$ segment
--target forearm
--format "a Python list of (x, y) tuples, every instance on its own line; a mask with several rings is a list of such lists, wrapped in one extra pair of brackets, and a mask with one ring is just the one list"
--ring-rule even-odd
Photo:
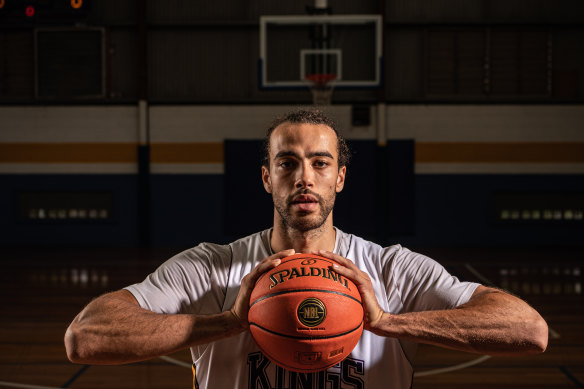
[(491, 289), (487, 289), (472, 298), (468, 303), (454, 309), (448, 310), (419, 312), (396, 315), (385, 313), (371, 331), (379, 335), (388, 336), (464, 351), (496, 355), (512, 355), (531, 354), (543, 352), (547, 346), (547, 325), (538, 313), (521, 300), (505, 293)]
[(77, 363), (104, 364), (113, 364), (128, 363), (153, 358), (195, 345), (205, 343), (236, 334), (244, 329), (229, 311), (214, 315), (205, 316), (182, 314), (170, 315), (158, 314), (143, 309), (124, 296), (125, 290), (101, 297), (89, 304), (72, 322), (65, 335), (65, 343), (69, 359)]

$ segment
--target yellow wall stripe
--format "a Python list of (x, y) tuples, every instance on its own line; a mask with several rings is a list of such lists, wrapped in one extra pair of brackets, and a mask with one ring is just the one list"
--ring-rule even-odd
[(67, 143), (59, 144), (37, 143), (0, 143), (0, 163), (131, 163), (137, 161), (137, 148), (135, 144), (127, 143)]
[(156, 143), (151, 145), (151, 154), (150, 158), (152, 163), (223, 163), (224, 159), (223, 150), (223, 143), (217, 142), (202, 142), (200, 143)]
[(579, 163), (584, 162), (584, 143), (564, 143), (560, 142), (532, 143), (490, 143), (486, 142), (476, 143), (452, 142), (417, 142), (415, 146), (415, 162), (420, 163)]
[[(68, 143), (60, 144), (38, 143), (0, 143), (0, 163), (135, 163), (137, 159), (137, 145), (125, 143)], [(220, 141), (213, 143), (191, 143), (181, 144), (161, 143), (151, 144), (151, 162), (156, 163), (223, 163), (223, 145)]]

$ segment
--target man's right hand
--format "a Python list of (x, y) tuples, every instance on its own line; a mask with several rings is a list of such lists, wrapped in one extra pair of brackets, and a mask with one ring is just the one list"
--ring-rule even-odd
[(237, 318), (242, 328), (248, 328), (249, 324), (248, 319), (249, 303), (252, 291), (258, 278), (264, 273), (280, 264), (282, 258), (295, 254), (295, 249), (289, 249), (287, 250), (283, 250), (264, 259), (248, 274), (241, 280), (241, 286), (234, 304), (230, 312)]

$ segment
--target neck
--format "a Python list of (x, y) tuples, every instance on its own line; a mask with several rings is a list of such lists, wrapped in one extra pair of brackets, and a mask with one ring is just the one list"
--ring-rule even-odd
[(317, 250), (322, 250), (333, 251), (335, 246), (336, 232), (333, 226), (331, 214), (329, 217), (321, 227), (307, 231), (300, 231), (287, 226), (279, 220), (279, 223), (276, 216), (270, 243), (273, 251), (277, 252), (288, 249), (294, 249), (296, 253), (310, 253)]

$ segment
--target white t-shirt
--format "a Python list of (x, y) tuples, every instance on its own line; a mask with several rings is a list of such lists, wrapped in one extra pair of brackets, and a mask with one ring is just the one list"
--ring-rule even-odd
[[(191, 348), (198, 386), (202, 389), (228, 388), (251, 389), (347, 389), (410, 388), (413, 374), (412, 361), (416, 351), (416, 343), (376, 335), (368, 331), (364, 331), (358, 344), (345, 360), (324, 372), (314, 373), (298, 373), (287, 371), (270, 362), (259, 350), (248, 331), (235, 336)], [(269, 244), (271, 228), (226, 245), (204, 243), (178, 254), (167, 261), (141, 283), (127, 287), (143, 308), (159, 313), (173, 314), (180, 313), (210, 314), (229, 310), (234, 303), (243, 277), (251, 271), (260, 261), (273, 253)], [(392, 314), (453, 308), (468, 301), (478, 284), (459, 281), (434, 260), (397, 245), (385, 248), (351, 234), (336, 229), (335, 253), (351, 260), (371, 277), (377, 299), (384, 311)]]

